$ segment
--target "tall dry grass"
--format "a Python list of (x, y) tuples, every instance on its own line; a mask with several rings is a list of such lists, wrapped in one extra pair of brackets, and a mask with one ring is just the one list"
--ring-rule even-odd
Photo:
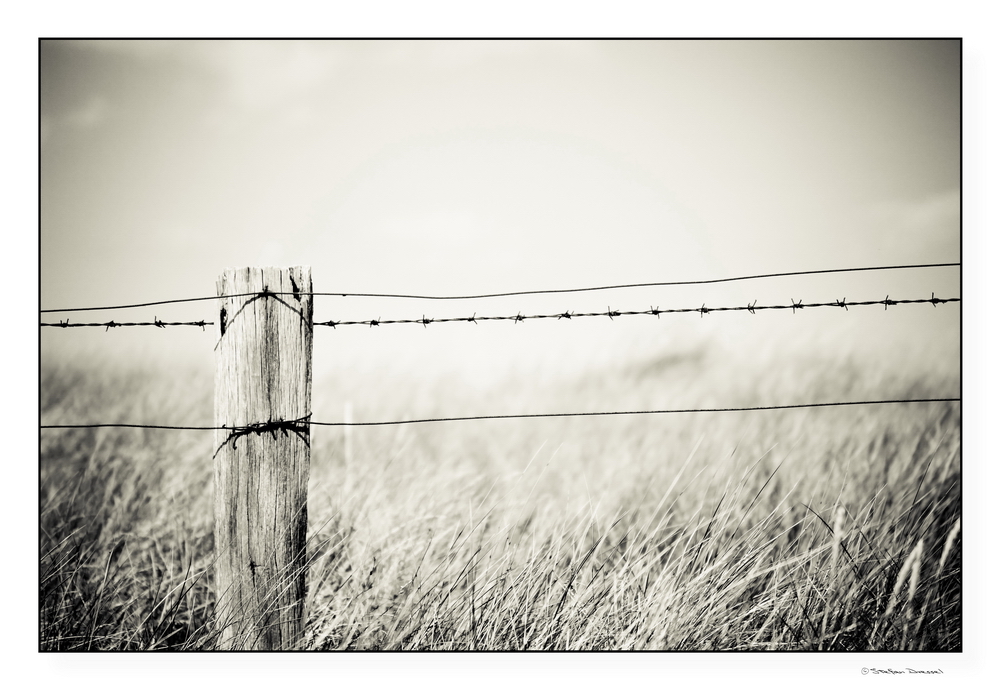
[[(770, 412), (473, 422), (353, 429), (348, 445), (341, 429), (313, 428), (306, 648), (321, 650), (956, 650), (961, 648), (960, 418), (958, 405), (938, 403)], [(43, 431), (40, 462), (40, 648), (47, 650), (213, 649), (211, 434), (207, 433), (106, 429)], [(752, 379), (702, 356), (676, 356), (566, 382), (503, 388), (484, 394), (418, 381), (373, 387), (342, 381), (316, 382), (316, 419), (336, 419), (349, 398), (355, 419), (481, 413), (804, 402), (812, 400), (955, 395), (958, 378), (942, 370), (894, 376), (851, 361), (786, 363)], [(98, 419), (199, 424), (211, 419), (211, 376), (196, 372), (180, 377), (44, 363), (41, 413), (46, 424)]]

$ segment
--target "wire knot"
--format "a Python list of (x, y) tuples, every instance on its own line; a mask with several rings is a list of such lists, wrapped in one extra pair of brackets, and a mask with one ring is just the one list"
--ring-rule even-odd
[(847, 305), (846, 300), (846, 296), (841, 300), (835, 300), (835, 304), (839, 307), (844, 307), (845, 311), (849, 311)]
[(752, 314), (755, 314), (755, 308), (757, 300), (755, 299), (752, 305), (749, 302), (747, 306), (748, 311)]
[(475, 311), (471, 318), (468, 318), (467, 321), (468, 321), (478, 325), (478, 323), (476, 320), (476, 314)]
[(573, 315), (572, 315), (571, 311), (567, 311), (557, 316), (557, 319), (563, 319), (561, 318), (571, 319)]
[(165, 324), (156, 317), (154, 315), (154, 325), (158, 328), (166, 328)]
[(942, 301), (936, 298), (934, 292), (932, 292), (932, 296), (930, 301), (932, 305), (936, 308), (936, 306), (939, 302), (943, 302)]
[(794, 300), (795, 299), (791, 299), (792, 307), (793, 314), (794, 314), (796, 309), (803, 309), (802, 305), (803, 301), (801, 298), (797, 304)]
[(607, 316), (613, 321), (614, 316), (619, 316), (621, 315), (620, 311), (615, 310), (613, 312), (609, 306), (608, 309)]
[(419, 323), (420, 323), (424, 324), (425, 329), (427, 324), (432, 322), (433, 320), (432, 319), (428, 319), (423, 315), (422, 314), (422, 318)]
[(524, 321), (525, 318), (518, 311), (518, 313), (514, 318), (515, 325), (519, 322)]
[(375, 327), (379, 326), (380, 317), (377, 319), (371, 320), (369, 323), (369, 327)]
[(649, 313), (650, 314), (656, 316), (659, 320), (659, 314), (660, 316), (661, 312), (658, 307), (654, 308), (651, 306)]
[(115, 328), (119, 326), (120, 325), (116, 323), (112, 320), (105, 324), (106, 328), (106, 331), (111, 328)]
[(890, 300), (888, 294), (883, 302), (882, 300), (882, 304), (884, 304), (884, 311), (887, 310), (888, 306), (895, 305), (898, 303), (895, 301)]
[(703, 318), (704, 314), (711, 313), (712, 309), (708, 308), (707, 309), (704, 302), (703, 305), (699, 308), (696, 311), (700, 312), (700, 316)]
[(235, 451), (237, 439), (252, 434), (261, 435), (270, 433), (273, 439), (277, 439), (277, 435), (279, 431), (286, 437), (290, 431), (298, 436), (308, 447), (310, 439), (308, 435), (311, 413), (294, 420), (285, 420), (279, 417), (276, 421), (270, 418), (265, 422), (253, 423), (240, 427), (222, 427), (231, 430), (229, 436), (216, 450), (215, 455), (230, 442)]

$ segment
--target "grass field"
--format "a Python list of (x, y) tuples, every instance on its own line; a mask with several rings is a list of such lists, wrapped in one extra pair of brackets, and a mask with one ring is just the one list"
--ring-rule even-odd
[[(961, 650), (960, 417), (958, 403), (930, 403), (763, 412), (464, 422), (351, 429), (313, 428), (310, 490), (306, 648), (322, 650)], [(212, 433), (92, 428), (42, 431), (40, 459), (40, 647), (44, 650), (213, 649)], [(957, 362), (936, 369), (889, 369), (849, 359), (801, 359), (749, 376), (711, 357), (687, 353), (554, 383), (507, 385), (485, 393), (417, 379), (372, 387), (340, 380), (314, 383), (314, 418), (337, 420), (347, 399), (357, 420), (441, 415), (774, 404), (832, 400), (957, 396)], [(42, 421), (51, 424), (101, 420), (172, 424), (212, 424), (212, 372), (172, 373), (43, 361)]]

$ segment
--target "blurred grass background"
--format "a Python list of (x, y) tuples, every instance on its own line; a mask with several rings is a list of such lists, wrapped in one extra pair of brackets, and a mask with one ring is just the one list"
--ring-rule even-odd
[[(308, 627), (304, 647), (312, 649), (378, 649), (957, 650), (961, 648), (960, 416), (956, 402), (741, 413), (480, 421), (365, 428), (313, 428), (309, 515)], [(40, 646), (50, 650), (212, 649), (212, 440), (209, 432), (114, 429), (42, 430), (40, 466)], [(724, 348), (680, 347), (653, 357), (551, 378), (511, 375), (491, 384), (464, 382), (461, 377), (343, 370), (314, 381), (314, 420), (341, 420), (348, 402), (355, 421), (476, 414), (789, 404), (839, 400), (958, 396), (956, 358), (897, 355), (891, 359), (821, 354), (779, 358), (765, 351), (740, 360)], [(147, 365), (52, 358), (42, 361), (42, 423), (125, 422), (205, 426), (212, 420), (212, 371), (198, 363), (166, 371)]]

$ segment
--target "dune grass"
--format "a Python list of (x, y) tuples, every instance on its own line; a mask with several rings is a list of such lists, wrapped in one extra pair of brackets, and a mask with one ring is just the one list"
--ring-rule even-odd
[[(951, 402), (868, 407), (740, 413), (470, 422), (344, 430), (314, 427), (310, 486), (306, 650), (961, 650), (960, 408)], [(40, 454), (40, 647), (44, 650), (201, 650), (214, 648), (211, 433), (101, 429), (42, 431)], [(848, 361), (783, 363), (781, 376), (748, 380), (697, 356), (642, 363), (608, 374), (524, 390), (509, 386), (486, 394), (438, 390), (425, 381), (382, 390), (316, 381), (316, 419), (338, 419), (343, 399), (350, 397), (355, 419), (508, 412), (726, 405), (957, 395), (957, 377), (944, 371), (894, 376)], [(44, 363), (41, 418), (48, 424), (100, 419), (201, 425), (212, 419), (210, 372), (183, 376)]]

